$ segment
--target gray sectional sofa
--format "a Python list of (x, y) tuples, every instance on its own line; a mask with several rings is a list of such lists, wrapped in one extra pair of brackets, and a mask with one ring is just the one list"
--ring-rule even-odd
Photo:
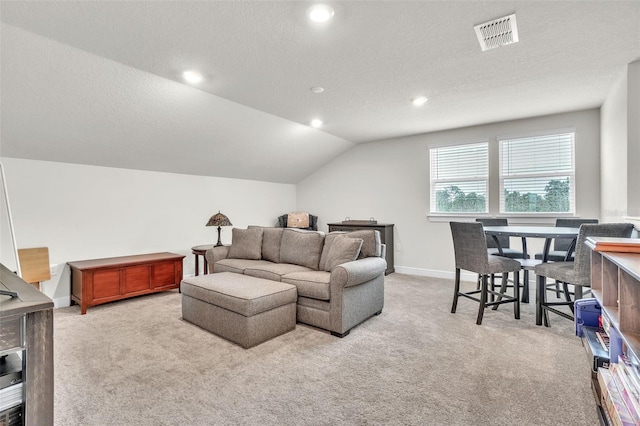
[(232, 245), (215, 247), (206, 253), (210, 273), (231, 272), (295, 285), (297, 289), (297, 321), (327, 330), (339, 337), (347, 335), (351, 328), (382, 311), (384, 300), (385, 247), (381, 242), (379, 232), (374, 230), (326, 233), (315, 231), (306, 231), (290, 228), (272, 228), (251, 226), (247, 229), (233, 228), (232, 233)]

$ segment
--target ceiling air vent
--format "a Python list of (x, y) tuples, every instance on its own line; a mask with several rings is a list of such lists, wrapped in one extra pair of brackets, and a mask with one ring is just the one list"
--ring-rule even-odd
[(479, 42), (483, 51), (515, 43), (519, 41), (517, 30), (516, 17), (515, 13), (510, 15), (477, 25), (474, 28)]

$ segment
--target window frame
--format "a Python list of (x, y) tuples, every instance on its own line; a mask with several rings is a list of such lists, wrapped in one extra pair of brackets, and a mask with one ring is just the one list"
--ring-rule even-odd
[[(465, 142), (428, 146), (430, 175), (429, 178), (430, 187), (429, 198), (429, 216), (439, 217), (468, 217), (485, 216), (489, 214), (490, 178), (490, 144), (488, 138), (484, 138)], [(450, 148), (456, 148), (464, 146), (477, 145), (483, 144), (486, 150), (486, 174), (484, 177), (474, 176), (460, 178), (434, 179), (434, 164), (433, 151)], [(476, 182), (478, 181), (484, 181), (485, 185), (485, 211), (471, 212), (436, 211), (436, 185), (444, 183)]]
[[(576, 128), (566, 128), (564, 129), (559, 129), (536, 132), (497, 136), (496, 138), (498, 145), (498, 170), (499, 192), (498, 215), (502, 217), (510, 216), (515, 217), (557, 217), (568, 216), (572, 217), (576, 215), (576, 155), (575, 151), (576, 147)], [(536, 173), (527, 174), (525, 178), (556, 177), (569, 177), (569, 211), (559, 212), (536, 212), (532, 211), (522, 212), (513, 212), (505, 211), (505, 179), (514, 179), (513, 175), (507, 175), (503, 174), (503, 142), (511, 140), (540, 138), (565, 134), (571, 134), (571, 171)]]

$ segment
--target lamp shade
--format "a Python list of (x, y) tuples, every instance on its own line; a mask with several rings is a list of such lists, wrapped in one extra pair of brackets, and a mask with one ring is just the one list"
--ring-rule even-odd
[(207, 226), (232, 226), (232, 224), (227, 216), (223, 214), (219, 212), (213, 215), (209, 220), (206, 225)]

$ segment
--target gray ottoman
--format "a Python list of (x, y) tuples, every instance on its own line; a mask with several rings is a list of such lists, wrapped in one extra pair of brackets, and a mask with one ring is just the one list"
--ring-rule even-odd
[(249, 348), (292, 330), (295, 328), (297, 291), (294, 285), (228, 272), (222, 272), (183, 279), (181, 283), (182, 299), (182, 313), (183, 319), (238, 344), (244, 348)]

